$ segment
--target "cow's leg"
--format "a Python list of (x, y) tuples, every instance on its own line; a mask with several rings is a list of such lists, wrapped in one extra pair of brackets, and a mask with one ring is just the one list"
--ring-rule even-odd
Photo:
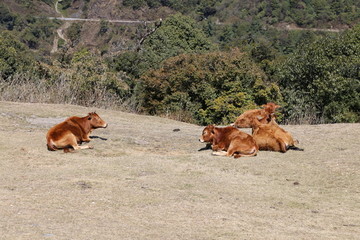
[(84, 142), (89, 142), (92, 140), (89, 138), (89, 134), (87, 134), (83, 136), (82, 137), (81, 141)]
[(227, 156), (228, 152), (227, 154), (227, 151), (215, 151), (211, 154), (213, 155), (220, 156)]
[[(88, 145), (80, 146), (79, 146), (76, 138), (75, 135), (71, 134), (72, 135), (67, 135), (67, 140), (68, 146), (71, 146), (74, 150), (85, 149), (92, 149), (93, 147)], [(67, 146), (67, 150), (66, 148), (64, 148), (64, 152), (69, 152), (70, 150)]]
[(285, 153), (287, 151), (288, 147), (286, 143), (282, 140), (279, 139), (277, 140), (279, 145), (280, 151), (280, 152)]
[(77, 145), (72, 147), (76, 150), (81, 149), (93, 149), (93, 146), (87, 145), (81, 146)]
[(220, 151), (224, 149), (225, 148), (223, 148), (216, 144), (217, 145), (212, 145), (212, 150), (215, 151)]
[(233, 155), (235, 152), (235, 150), (232, 143), (231, 143), (228, 148), (226, 152), (225, 149), (224, 151), (225, 147), (224, 145), (222, 149), (218, 149), (221, 150), (223, 151), (217, 151), (212, 153), (213, 155), (222, 156), (233, 156)]

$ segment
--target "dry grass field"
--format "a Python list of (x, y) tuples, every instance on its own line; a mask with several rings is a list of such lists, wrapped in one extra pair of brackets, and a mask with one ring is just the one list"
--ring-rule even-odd
[[(101, 240), (106, 239), (153, 240), (270, 239), (360, 239), (360, 124), (304, 125), (283, 127), (296, 137), (305, 151), (290, 151), (286, 153), (260, 152), (257, 157), (232, 158), (212, 156), (210, 150), (198, 151), (205, 146), (198, 141), (203, 127), (151, 116), (144, 116), (110, 110), (87, 108), (78, 106), (0, 102), (0, 240), (27, 239)], [(83, 116), (94, 109), (109, 124), (108, 128), (94, 130), (91, 144), (95, 149), (77, 151), (73, 153), (51, 152), (46, 149), (45, 134), (50, 127), (72, 115)]]

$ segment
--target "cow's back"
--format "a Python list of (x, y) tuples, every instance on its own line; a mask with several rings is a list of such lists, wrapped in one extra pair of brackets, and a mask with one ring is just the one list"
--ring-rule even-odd
[(80, 127), (78, 123), (79, 117), (70, 117), (64, 121), (50, 128), (47, 134), (47, 138), (48, 142), (50, 141), (55, 142), (63, 138), (67, 134), (73, 134), (77, 139), (77, 140), (81, 139), (82, 132)]
[(266, 125), (263, 125), (258, 128), (256, 128), (253, 132), (253, 137), (258, 146), (260, 150), (279, 151), (281, 151), (282, 147), (281, 148), (281, 143), (278, 138), (275, 137), (274, 130), (270, 128), (270, 127)]
[(234, 124), (236, 126), (234, 127), (245, 128), (250, 128), (252, 123), (255, 119), (261, 123), (268, 123), (269, 113), (263, 109), (255, 109), (253, 110), (249, 110), (240, 115), (236, 120)]

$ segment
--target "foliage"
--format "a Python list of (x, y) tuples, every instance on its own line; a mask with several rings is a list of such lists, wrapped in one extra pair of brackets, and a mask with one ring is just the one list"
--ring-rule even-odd
[(31, 71), (35, 65), (35, 61), (32, 57), (30, 53), (27, 49), (25, 45), (18, 41), (16, 39), (11, 33), (5, 31), (0, 34), (0, 74), (2, 78), (6, 80), (9, 77), (17, 72)]
[(198, 1), (190, 0), (181, 1), (173, 0), (125, 0), (121, 3), (126, 7), (131, 7), (134, 9), (138, 9), (146, 7), (153, 8), (157, 8), (162, 6), (171, 8), (179, 12), (184, 14), (189, 13), (195, 10), (196, 13), (205, 18), (212, 15), (216, 13), (215, 5), (216, 1), (214, 0), (196, 0)]
[(109, 31), (109, 22), (107, 21), (101, 20), (100, 23), (100, 27), (98, 35), (99, 33), (99, 35), (103, 35)]
[(61, 4), (61, 8), (64, 10), (70, 7), (73, 1), (71, 0), (61, 0), (61, 2), (59, 0), (60, 5)]
[[(61, 23), (39, 16), (42, 8), (37, 12), (37, 6), (45, 6), (37, 0), (16, 0), (7, 5), (0, 3), (0, 86), (13, 83), (16, 100), (16, 87), (37, 86), (64, 90), (54, 94), (63, 95), (62, 102), (86, 105), (96, 104), (110, 99), (117, 103), (132, 101), (133, 107), (147, 113), (163, 115), (183, 121), (205, 124), (209, 123), (224, 124), (232, 122), (241, 112), (269, 101), (274, 101), (282, 105), (286, 120), (290, 122), (359, 122), (359, 34), (359, 25), (344, 33), (330, 33), (314, 31), (284, 29), (286, 25), (308, 28), (329, 28), (341, 26), (350, 27), (360, 19), (360, 2), (353, 0), (308, 0), (304, 1), (282, 0), (260, 1), (240, 0), (188, 0), (184, 1), (170, 0), (128, 0), (120, 1), (123, 5), (132, 8), (131, 12), (152, 18), (152, 14), (161, 6), (163, 21), (158, 27), (150, 24), (143, 26), (120, 26), (101, 20), (92, 50), (79, 49), (83, 46), (78, 43), (86, 37), (85, 31), (89, 24), (74, 23), (67, 30), (66, 34), (73, 44), (64, 44), (56, 54), (49, 55), (56, 29)], [(85, 17), (94, 5), (85, 0), (82, 11)], [(60, 7), (64, 9), (70, 7), (74, 0), (62, 0)], [(46, 4), (53, 5), (53, 0), (41, 0)], [(170, 12), (183, 13), (165, 17)], [(67, 92), (67, 88), (74, 90)]]
[(70, 27), (67, 29), (66, 34), (68, 38), (71, 42), (74, 47), (80, 40), (80, 36), (82, 27), (82, 24), (80, 23), (72, 23)]
[(91, 104), (95, 102), (89, 102), (89, 97), (95, 101), (102, 100), (95, 97), (99, 92), (99, 91), (110, 94), (113, 94), (121, 98), (125, 97), (127, 93), (127, 86), (123, 79), (124, 77), (115, 73), (111, 72), (108, 68), (106, 63), (99, 57), (90, 52), (86, 49), (82, 49), (74, 54), (71, 60), (70, 65), (71, 73), (70, 71), (71, 87), (77, 94), (77, 98), (78, 104), (85, 105)]
[(183, 53), (200, 53), (214, 49), (214, 47), (204, 34), (201, 29), (197, 27), (196, 22), (190, 18), (179, 14), (176, 14), (166, 19), (158, 29), (145, 40), (142, 50), (140, 52), (140, 68), (142, 69), (157, 68), (162, 61), (170, 57), (176, 56)]
[(109, 65), (116, 71), (122, 71), (127, 73), (134, 78), (138, 78), (140, 75), (140, 68), (139, 70), (140, 62), (140, 58), (138, 53), (137, 52), (127, 51), (115, 57), (111, 58), (110, 62), (109, 60)]
[(264, 23), (271, 24), (271, 25), (282, 22), (293, 23), (299, 26), (312, 27), (316, 27), (325, 23), (330, 23), (351, 24), (355, 19), (359, 19), (360, 6), (359, 1), (353, 0), (344, 0), (340, 1), (328, 0), (308, 0), (304, 1), (284, 0), (258, 1), (242, 0), (243, 1), (229, 0), (223, 0), (218, 4), (217, 8), (223, 10), (218, 12), (217, 16), (221, 19), (236, 19), (240, 22), (246, 20), (260, 20)]
[(0, 3), (0, 25), (6, 26), (5, 27), (5, 29), (10, 30), (12, 30), (14, 27), (16, 20), (17, 16), (16, 15), (11, 13), (5, 5), (5, 4)]
[(48, 19), (44, 18), (28, 18), (27, 21), (27, 28), (26, 28), (22, 31), (21, 38), (23, 42), (31, 48), (33, 49), (37, 49), (38, 48), (41, 41), (41, 40), (46, 41), (53, 35), (53, 33), (55, 25), (51, 23)]
[(140, 77), (145, 72), (150, 69), (154, 69), (159, 67), (162, 61), (171, 57), (184, 53), (199, 53), (208, 51), (215, 48), (207, 38), (200, 28), (197, 27), (195, 21), (188, 17), (178, 14), (172, 16), (165, 20), (157, 30), (146, 38), (140, 51), (139, 52), (129, 51), (120, 54), (112, 58), (110, 64), (114, 69), (127, 72), (132, 76), (136, 78)]
[[(171, 116), (178, 116), (177, 120), (185, 120), (205, 124), (213, 123), (220, 124), (226, 124), (234, 121), (237, 116), (243, 111), (269, 101), (281, 101), (281, 95), (276, 85), (268, 83), (264, 74), (251, 60), (246, 54), (235, 49), (229, 52), (215, 52), (203, 54), (184, 54), (167, 60), (160, 69), (149, 71), (141, 77), (137, 94), (142, 110), (151, 114), (157, 114)], [(182, 119), (178, 111), (187, 118)]]
[(28, 46), (33, 49), (37, 49), (42, 43), (48, 42), (53, 34), (56, 24), (48, 19), (43, 17), (22, 16), (15, 14), (11, 13), (3, 4), (0, 4), (0, 25), (7, 30), (13, 31), (15, 36), (17, 35), (20, 40)]
[(288, 105), (284, 110), (288, 119), (296, 120), (302, 117), (302, 115), (311, 112), (314, 116), (313, 122), (322, 119), (326, 122), (360, 122), (360, 28), (360, 24), (351, 30), (336, 38), (323, 38), (317, 41), (312, 44), (303, 46), (279, 68), (278, 75), (279, 82)]

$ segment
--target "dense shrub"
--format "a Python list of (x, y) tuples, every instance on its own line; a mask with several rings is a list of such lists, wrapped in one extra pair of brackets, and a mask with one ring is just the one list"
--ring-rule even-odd
[(162, 61), (170, 57), (176, 56), (183, 53), (199, 53), (211, 50), (215, 48), (213, 44), (207, 38), (202, 30), (197, 25), (195, 21), (188, 17), (178, 14), (176, 14), (166, 19), (158, 29), (145, 40), (142, 50), (140, 52), (140, 56), (141, 60), (140, 65), (147, 65), (145, 66), (139, 67), (143, 69), (157, 68)]
[[(75, 53), (71, 59), (69, 65), (64, 68), (58, 65), (47, 65), (29, 61), (24, 62), (25, 66), (20, 65), (25, 58), (20, 60), (12, 48), (7, 48), (10, 50), (8, 55), (0, 55), (0, 69), (5, 70), (0, 79), (0, 100), (15, 101), (59, 103), (79, 104), (77, 105), (119, 108), (128, 97), (128, 87), (124, 80), (128, 77), (122, 72), (117, 73), (110, 71), (105, 63), (100, 57), (93, 54), (86, 50), (82, 50)], [(2, 58), (3, 56), (7, 57), (7, 62), (17, 64), (11, 65), (4, 65)], [(5, 52), (0, 49), (0, 53)], [(28, 67), (32, 64), (33, 68)]]
[(17, 72), (24, 72), (33, 70), (35, 64), (35, 60), (27, 49), (25, 45), (18, 41), (16, 39), (10, 32), (4, 31), (0, 34), (0, 74), (5, 81), (9, 77)]
[(72, 46), (75, 46), (80, 40), (81, 31), (82, 27), (82, 23), (72, 23), (70, 27), (66, 30), (66, 35), (71, 42)]
[(277, 86), (266, 81), (266, 76), (246, 54), (236, 49), (229, 52), (215, 52), (204, 54), (194, 54), (182, 55), (168, 59), (160, 69), (150, 71), (141, 77), (137, 92), (137, 96), (143, 111), (153, 114), (164, 115), (175, 118), (178, 120), (196, 122), (202, 124), (216, 123), (217, 124), (226, 124), (234, 121), (237, 116), (243, 111), (255, 107), (268, 101), (281, 101), (281, 95)]
[(360, 110), (360, 25), (336, 38), (323, 38), (311, 44), (303, 46), (279, 68), (278, 75), (280, 85), (288, 106), (284, 108), (287, 118), (294, 121), (302, 120), (305, 116), (310, 117), (309, 122), (314, 123), (321, 121), (328, 122), (360, 122)]

